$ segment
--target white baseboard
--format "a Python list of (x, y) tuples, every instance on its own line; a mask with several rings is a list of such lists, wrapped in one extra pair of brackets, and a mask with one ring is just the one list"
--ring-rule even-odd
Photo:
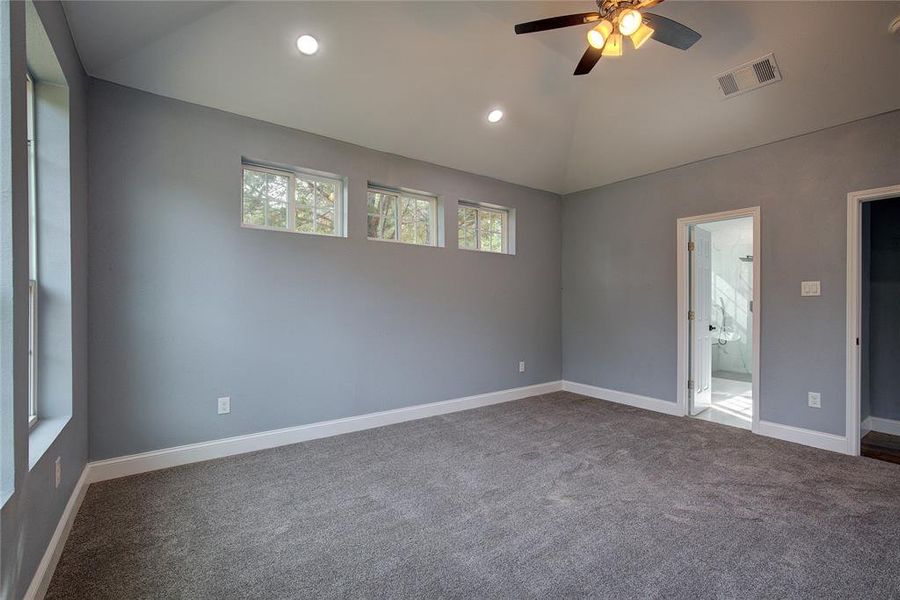
[(595, 386), (568, 381), (562, 381), (562, 390), (595, 398), (671, 415), (682, 416), (677, 403), (635, 394), (602, 388)]
[[(757, 434), (831, 451), (842, 453), (847, 453), (847, 442), (846, 437), (760, 420), (758, 426)], [(676, 416), (681, 416), (682, 412), (676, 403), (630, 393), (607, 389), (564, 380), (562, 384), (563, 390), (609, 401)], [(900, 435), (900, 422), (894, 421), (892, 426), (896, 426)]]
[(868, 432), (873, 431), (893, 435), (900, 435), (900, 421), (896, 420), (870, 416), (863, 421), (861, 425), (861, 436)]
[(30, 584), (22, 600), (43, 600), (73, 524), (74, 520), (83, 500), (89, 484), (89, 469), (85, 466), (71, 494), (45, 552), (37, 568)]
[(408, 421), (511, 401), (562, 390), (562, 382), (555, 381), (545, 383), (487, 393), (478, 395), (321, 422), (186, 445), (88, 463), (91, 483), (195, 462), (219, 458), (306, 441)]
[(757, 433), (764, 436), (840, 453), (844, 454), (848, 453), (846, 437), (837, 435), (760, 420), (758, 426)]

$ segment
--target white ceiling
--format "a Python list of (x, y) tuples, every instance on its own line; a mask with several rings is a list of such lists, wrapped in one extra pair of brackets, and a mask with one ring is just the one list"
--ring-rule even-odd
[[(87, 73), (120, 84), (475, 173), (560, 193), (584, 189), (789, 137), (900, 108), (900, 35), (890, 36), (887, 26), (900, 12), (900, 2), (666, 2), (652, 11), (683, 22), (704, 35), (687, 53), (651, 41), (636, 52), (627, 43), (625, 57), (602, 59), (590, 75), (575, 78), (571, 73), (585, 47), (586, 26), (515, 37), (514, 23), (593, 9), (592, 1), (578, 2), (65, 2), (65, 8)], [(785, 81), (732, 99), (721, 99), (715, 75), (773, 51)], [(321, 49), (315, 57), (301, 57), (293, 44), (300, 33), (311, 33), (319, 39)], [(483, 117), (496, 105), (507, 111), (503, 122), (490, 126)]]

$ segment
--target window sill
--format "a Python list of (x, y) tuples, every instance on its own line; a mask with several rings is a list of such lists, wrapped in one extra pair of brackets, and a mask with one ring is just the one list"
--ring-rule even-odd
[(494, 251), (484, 250), (473, 248), (468, 248), (460, 247), (457, 249), (469, 252), (473, 252), (483, 254), (505, 256), (515, 256), (515, 252), (501, 251)]
[(29, 454), (29, 470), (33, 469), (37, 463), (47, 451), (60, 434), (71, 417), (66, 415), (65, 417), (45, 418), (40, 419), (29, 434), (28, 446)]
[(443, 246), (436, 244), (423, 244), (412, 242), (407, 242), (400, 240), (396, 239), (392, 239), (372, 237), (367, 237), (367, 241), (385, 242), (394, 244), (411, 246), (427, 248), (442, 248)]

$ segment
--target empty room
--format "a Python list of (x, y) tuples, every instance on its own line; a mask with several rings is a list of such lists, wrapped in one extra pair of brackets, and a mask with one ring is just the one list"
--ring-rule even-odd
[(344, 598), (897, 598), (900, 593), (900, 329), (900, 1), (176, 1), (0, 0), (0, 600), (206, 600)]

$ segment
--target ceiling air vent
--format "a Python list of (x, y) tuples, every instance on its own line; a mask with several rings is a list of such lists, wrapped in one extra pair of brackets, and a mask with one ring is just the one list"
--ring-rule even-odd
[(761, 58), (744, 64), (716, 77), (722, 94), (726, 98), (739, 95), (752, 90), (780, 81), (782, 79), (773, 53)]

